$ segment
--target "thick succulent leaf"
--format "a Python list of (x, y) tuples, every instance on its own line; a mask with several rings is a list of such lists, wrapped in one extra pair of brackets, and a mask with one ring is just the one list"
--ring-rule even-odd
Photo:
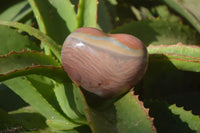
[[(0, 68), (0, 81), (12, 78), (19, 76), (23, 76), (32, 74), (43, 75), (43, 76), (37, 76), (35, 75), (27, 76), (27, 79), (38, 91), (51, 105), (59, 111), (61, 112), (63, 111), (68, 117), (74, 121), (81, 123), (86, 123), (86, 119), (84, 118), (84, 114), (79, 113), (76, 106), (77, 105), (75, 101), (74, 100), (78, 98), (74, 96), (71, 81), (68, 77), (63, 69), (59, 67), (59, 63), (58, 63), (50, 57), (40, 53), (34, 52), (21, 52), (17, 53), (11, 53), (7, 55), (0, 58), (0, 64), (5, 67)], [(59, 82), (54, 82), (48, 78), (42, 77), (46, 76), (51, 78)], [(58, 124), (57, 120), (55, 123)], [(51, 120), (51, 124), (53, 123)], [(62, 83), (64, 82), (65, 84)]]
[(74, 121), (78, 123), (87, 124), (87, 121), (83, 113), (82, 115), (77, 108), (79, 108), (75, 105), (80, 106), (84, 103), (79, 103), (77, 104), (74, 100), (79, 98), (77, 97), (76, 96), (73, 92), (73, 87), (72, 82), (68, 82), (64, 81), (65, 82), (61, 84), (59, 83), (55, 83), (55, 87), (54, 91), (58, 101), (64, 113)]
[(170, 22), (166, 20), (157, 19), (155, 20), (144, 20), (136, 22), (133, 22), (129, 23), (117, 28), (110, 33), (126, 33), (131, 34), (137, 37), (144, 42), (144, 44), (148, 45), (151, 44), (155, 45), (164, 44), (175, 44), (179, 42), (181, 42), (185, 44), (199, 44), (200, 42), (198, 35), (199, 36), (197, 32), (184, 25), (180, 23), (178, 23)]
[(199, 46), (189, 45), (184, 45), (180, 43), (179, 43), (175, 45), (157, 45), (159, 46), (150, 45), (148, 48), (148, 53), (150, 54), (151, 58), (151, 60), (156, 60), (156, 61), (160, 60), (161, 61), (162, 59), (163, 62), (166, 61), (166, 60), (171, 62), (177, 69), (181, 70), (197, 72), (200, 72), (200, 48)]
[[(34, 77), (21, 77), (13, 79), (12, 79), (2, 82), (5, 84), (21, 97), (23, 99), (37, 110), (43, 115), (50, 121), (58, 121), (62, 123), (64, 123), (66, 129), (70, 129), (79, 125), (73, 123), (70, 121), (66, 119), (49, 104), (50, 98), (47, 98), (47, 93), (48, 91), (43, 92), (41, 92), (41, 87), (43, 88), (41, 84), (37, 85), (33, 83), (35, 82), (39, 83), (32, 78)], [(59, 63), (58, 63), (50, 57), (40, 53), (34, 52), (21, 52), (17, 53), (13, 52), (9, 54), (0, 58), (1, 66), (1, 74), (6, 74), (13, 71), (22, 69), (26, 67), (32, 66), (40, 64), (45, 65), (50, 65), (59, 66)], [(43, 78), (44, 83), (48, 82), (48, 80), (45, 81)], [(68, 127), (66, 124), (67, 122), (69, 125)], [(53, 90), (54, 89), (50, 90), (49, 91), (53, 91)], [(55, 98), (54, 96), (54, 100), (55, 102)]]
[(15, 126), (13, 127), (17, 126), (16, 127), (18, 126), (22, 128), (21, 130), (23, 131), (24, 130), (33, 130), (46, 129), (47, 127), (47, 126), (45, 122), (45, 118), (34, 109), (30, 106), (26, 106), (28, 107), (24, 107), (14, 111), (9, 112), (8, 114), (11, 120), (12, 120), (11, 123), (10, 127)]
[[(57, 100), (57, 98), (54, 92), (54, 91), (56, 88), (55, 84), (54, 83), (55, 81), (50, 78), (44, 76), (38, 75), (32, 74), (34, 75), (30, 75), (26, 76), (27, 80), (36, 88), (37, 88), (38, 92), (47, 100), (49, 104), (55, 108), (56, 110), (64, 115), (64, 114), (61, 109)], [(58, 77), (57, 75), (56, 77)]]
[(156, 132), (154, 127), (152, 124), (152, 120), (148, 115), (148, 110), (146, 110), (141, 102), (139, 101), (137, 96), (133, 95), (133, 92), (129, 92), (124, 96), (120, 99), (114, 103), (109, 105), (109, 107), (104, 108), (89, 107), (85, 100), (85, 104), (86, 112), (90, 126), (93, 132), (94, 133), (100, 133), (104, 132), (109, 133), (117, 132), (134, 133), (143, 133), (145, 132), (152, 133)]
[[(0, 55), (8, 54), (8, 53), (12, 51), (16, 51), (18, 52), (24, 50), (22, 49), (31, 50), (35, 50), (39, 51), (40, 49), (25, 36), (23, 36), (20, 34), (14, 29), (9, 28), (5, 26), (0, 26)], [(7, 111), (14, 110), (25, 105), (26, 105), (20, 97), (14, 93), (8, 88), (5, 85), (1, 84), (0, 87), (0, 107), (6, 110)]]
[(69, 82), (70, 82), (70, 80), (63, 69), (64, 68), (51, 66), (42, 65), (38, 65), (36, 66), (30, 66), (20, 69), (11, 71), (7, 73), (3, 74), (1, 72), (0, 77), (0, 81), (2, 81), (17, 77), (21, 76), (25, 76), (33, 74), (42, 75), (53, 79), (58, 82), (63, 82), (63, 78), (64, 79)]
[[(177, 45), (172, 45), (166, 46), (162, 45), (158, 46), (148, 46), (148, 50), (150, 54), (149, 59), (149, 66), (147, 72), (144, 77), (142, 81), (136, 88), (136, 92), (140, 95), (142, 99), (160, 99), (165, 100), (172, 104), (176, 103), (181, 106), (183, 106), (188, 110), (192, 110), (196, 114), (200, 114), (200, 108), (198, 101), (199, 101), (200, 93), (199, 89), (200, 87), (200, 82), (199, 75), (200, 77), (199, 69), (198, 64), (199, 66), (199, 47), (197, 46), (179, 44)], [(185, 71), (179, 71), (183, 69)]]
[[(28, 79), (25, 77), (19, 77), (17, 78), (8, 80), (3, 82), (4, 83), (23, 99), (28, 103), (35, 109), (44, 116), (47, 120), (47, 124), (51, 127), (57, 129), (57, 127), (52, 126), (51, 122), (54, 121), (58, 121), (64, 125), (61, 126), (64, 126), (66, 130), (67, 129), (71, 129), (80, 125), (74, 123), (67, 119), (63, 116), (49, 104), (47, 100), (38, 92), (37, 88), (35, 88), (28, 80), (28, 82), (24, 80)], [(16, 83), (17, 80), (17, 85)]]
[(0, 14), (0, 20), (4, 20), (17, 21), (21, 20), (25, 16), (31, 12), (32, 10), (28, 4), (28, 2), (26, 1), (22, 1), (18, 2), (19, 3), (12, 5), (14, 6), (11, 6), (4, 11)]
[(170, 106), (169, 107), (169, 108), (172, 112), (173, 114), (178, 115), (179, 115), (179, 116), (182, 121), (187, 123), (189, 128), (194, 131), (196, 131), (196, 133), (200, 133), (200, 117), (196, 115), (195, 117), (194, 113), (193, 115), (191, 111), (187, 111), (182, 108), (175, 106), (177, 105), (172, 105)]
[(17, 52), (12, 52), (4, 56), (0, 56), (0, 62), (1, 66), (0, 71), (1, 74), (6, 74), (13, 71), (22, 69), (26, 67), (34, 66), (39, 65), (48, 65), (59, 66), (59, 64), (56, 60), (52, 59), (52, 57), (44, 55), (44, 54), (36, 52), (28, 51), (26, 52), (21, 52), (15, 53)]
[(79, 0), (79, 3), (77, 15), (77, 27), (75, 28), (86, 27), (96, 27), (97, 25), (96, 26), (97, 20), (97, 9), (98, 1), (96, 0)]
[(39, 51), (39, 47), (38, 47), (28, 39), (29, 38), (20, 34), (16, 31), (15, 30), (10, 28), (6, 26), (0, 26), (0, 42), (1, 46), (0, 51), (0, 55), (3, 55), (8, 53), (12, 51), (22, 51), (22, 49), (31, 50), (35, 50)]
[(149, 109), (150, 114), (154, 119), (154, 124), (158, 132), (163, 133), (163, 132), (172, 133), (181, 132), (188, 133), (192, 133), (194, 132), (199, 133), (200, 121), (200, 120), (199, 116), (197, 116), (193, 115), (190, 111), (187, 111), (182, 108), (178, 107), (175, 105), (170, 105), (165, 102), (163, 102), (156, 100), (145, 100), (145, 106), (147, 106), (150, 110)]
[(199, 8), (200, 4), (198, 0), (163, 0), (167, 5), (180, 14), (188, 20), (196, 29), (200, 34), (200, 17)]
[[(3, 132), (12, 132), (35, 133), (56, 133), (48, 127), (45, 122), (45, 118), (34, 109), (30, 106), (26, 106), (28, 107), (21, 108), (19, 109), (8, 113), (3, 111), (4, 110), (0, 110), (0, 119), (2, 120), (0, 126), (0, 131)], [(91, 132), (89, 127), (87, 126), (79, 126), (81, 127), (77, 127), (71, 130), (60, 131), (56, 131), (57, 132), (62, 133), (81, 133), (85, 132), (89, 133)]]
[(44, 42), (45, 42), (45, 43), (52, 51), (59, 60), (60, 62), (61, 60), (61, 49), (57, 44), (56, 42), (46, 35), (38, 30), (30, 26), (23, 24), (15, 22), (5, 21), (0, 20), (0, 25), (6, 25), (12, 27), (17, 28), (26, 32), (29, 33), (29, 34), (34, 36), (38, 39)]
[(155, 60), (153, 59), (155, 58), (150, 56), (149, 65), (147, 72), (143, 78), (142, 82), (136, 87), (135, 91), (139, 94), (142, 99), (159, 99), (166, 100), (170, 103), (177, 103), (181, 106), (183, 106), (190, 110), (191, 110), (197, 114), (200, 114), (200, 105), (199, 107), (200, 93), (199, 89), (200, 83), (200, 78), (199, 80), (200, 73), (195, 72), (183, 71), (178, 70), (171, 62), (166, 60), (164, 61), (159, 60)]
[(76, 14), (74, 9), (74, 5), (71, 4), (70, 0), (29, 0), (29, 2), (32, 8), (39, 26), (40, 30), (45, 33), (49, 36), (59, 44), (62, 44), (67, 35), (74, 30), (75, 30), (76, 24)]
[[(2, 66), (0, 69), (0, 81), (5, 80), (19, 76), (24, 76), (30, 74), (46, 75), (47, 76), (52, 78), (52, 77), (58, 81), (62, 81), (62, 79), (57, 79), (53, 77), (58, 77), (62, 75), (61, 77), (65, 77), (67, 75), (59, 74), (64, 72), (63, 71), (62, 69), (58, 67), (59, 63), (50, 57), (40, 53), (34, 52), (22, 52), (14, 53), (16, 52), (12, 52), (7, 55), (3, 56), (0, 56), (0, 65)], [(34, 86), (40, 93), (44, 97), (45, 97), (48, 102), (53, 105), (56, 109), (60, 111), (59, 108), (58, 104), (56, 102), (56, 98), (53, 92), (54, 88), (53, 84), (51, 80), (44, 77), (41, 77), (32, 75), (27, 77), (26, 76), (27, 80), (23, 82), (30, 81), (33, 87)], [(60, 75), (58, 76), (54, 76), (58, 74)]]
[[(13, 111), (8, 113), (0, 109), (0, 121), (1, 119), (0, 130), (2, 132), (12, 132), (35, 133), (54, 133), (56, 132), (52, 130), (46, 125), (45, 120), (45, 118), (34, 109), (30, 106), (27, 106)], [(71, 130), (59, 131), (55, 131), (58, 133), (91, 133), (90, 127), (82, 125)]]
[[(135, 92), (130, 92), (114, 104), (116, 109), (117, 118), (118, 124), (117, 122), (118, 131), (121, 132), (127, 132), (133, 133), (133, 132), (137, 133), (142, 132), (140, 133), (147, 132), (156, 132), (152, 122), (152, 117), (151, 119), (148, 113), (148, 110), (144, 108), (143, 103), (140, 101), (139, 101), (138, 97), (133, 94)], [(124, 104), (125, 102), (126, 104), (126, 105)], [(128, 127), (127, 125), (128, 123)]]

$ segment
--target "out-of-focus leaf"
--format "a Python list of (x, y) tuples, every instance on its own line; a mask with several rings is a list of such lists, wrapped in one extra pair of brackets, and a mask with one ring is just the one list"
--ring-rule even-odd
[[(4, 110), (5, 111), (10, 111), (15, 110), (21, 107), (27, 106), (27, 104), (17, 95), (13, 92), (7, 87), (4, 84), (0, 83), (0, 108)], [(1, 116), (0, 118), (1, 120)]]
[(151, 120), (152, 120), (148, 115), (148, 111), (144, 108), (143, 104), (139, 101), (137, 96), (133, 95), (133, 92), (129, 92), (124, 96), (120, 99), (114, 103), (110, 105), (107, 108), (99, 109), (87, 106), (86, 102), (85, 104), (86, 108), (86, 112), (88, 116), (88, 120), (91, 128), (94, 133), (100, 133), (104, 132), (109, 133), (117, 132), (122, 133), (122, 132), (127, 133), (142, 133), (147, 132), (152, 133), (156, 132)]
[(31, 35), (35, 36), (35, 37), (44, 42), (45, 42), (45, 43), (52, 51), (58, 59), (60, 62), (61, 60), (61, 49), (56, 43), (56, 42), (46, 35), (38, 30), (30, 26), (23, 24), (15, 22), (5, 21), (0, 20), (0, 25), (5, 25), (10, 26), (15, 28), (19, 28), (21, 30), (25, 31)]
[(6, 113), (8, 112), (3, 111), (5, 110), (0, 109), (0, 124), (1, 122), (0, 127), (0, 131), (5, 129), (9, 126), (13, 124), (11, 124), (12, 122), (11, 123), (12, 120), (8, 114)]
[(179, 43), (175, 45), (160, 45), (156, 46), (150, 45), (148, 48), (148, 53), (149, 53), (151, 57), (151, 61), (155, 60), (156, 61), (166, 61), (166, 60), (171, 62), (177, 69), (181, 70), (197, 72), (200, 72), (200, 47), (192, 45), (184, 45), (180, 43)]
[(79, 4), (77, 16), (77, 27), (75, 28), (86, 27), (96, 27), (97, 25), (96, 26), (97, 20), (97, 9), (98, 1), (96, 0), (79, 0)]
[[(29, 2), (32, 8), (39, 26), (40, 30), (49, 36), (59, 44), (62, 44), (69, 33), (75, 30), (76, 24), (76, 14), (74, 9), (74, 5), (71, 4), (70, 0), (29, 0)], [(92, 12), (94, 11), (92, 10), (91, 10)]]
[(156, 45), (163, 44), (175, 44), (179, 42), (181, 42), (185, 44), (199, 44), (200, 42), (199, 36), (197, 32), (184, 25), (180, 23), (176, 23), (167, 21), (165, 20), (158, 19), (154, 20), (144, 20), (136, 22), (132, 22), (119, 27), (112, 31), (111, 33), (124, 33), (131, 34), (137, 37), (143, 41), (147, 46), (150, 44)]
[(22, 1), (20, 2), (19, 2), (8, 8), (3, 12), (0, 14), (0, 20), (4, 20), (17, 21), (21, 20), (21, 19), (32, 11), (32, 10), (28, 4), (28, 2), (26, 1)]
[(160, 5), (162, 6), (158, 6), (152, 9), (153, 11), (154, 12), (156, 13), (154, 14), (158, 14), (156, 15), (162, 19), (170, 21), (175, 23), (179, 23), (181, 21), (180, 17), (177, 16), (171, 13), (166, 5)]
[(197, 0), (163, 0), (167, 5), (180, 14), (188, 20), (196, 29), (200, 34), (200, 14), (199, 10), (200, 2)]
[(97, 18), (98, 26), (105, 32), (109, 32), (112, 28), (112, 26), (111, 17), (105, 4), (105, 0), (100, 0), (98, 5), (98, 9), (97, 13), (98, 19)]
[(20, 34), (16, 31), (13, 29), (11, 29), (6, 26), (0, 26), (0, 55), (3, 55), (8, 53), (12, 51), (22, 51), (22, 49), (31, 50), (35, 50), (39, 51), (39, 47), (38, 47), (28, 39), (29, 38)]

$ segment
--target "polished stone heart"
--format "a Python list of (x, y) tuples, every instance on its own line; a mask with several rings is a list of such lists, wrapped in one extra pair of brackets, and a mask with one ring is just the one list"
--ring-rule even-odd
[(85, 27), (76, 30), (69, 35), (66, 39), (63, 45), (62, 50), (62, 61), (64, 69), (72, 80), (74, 82), (88, 91), (102, 98), (108, 98), (118, 96), (126, 92), (136, 84), (143, 76), (146, 70), (148, 61), (148, 56), (146, 48), (142, 42), (137, 38), (131, 35), (125, 34), (106, 34), (99, 30), (98, 29)]

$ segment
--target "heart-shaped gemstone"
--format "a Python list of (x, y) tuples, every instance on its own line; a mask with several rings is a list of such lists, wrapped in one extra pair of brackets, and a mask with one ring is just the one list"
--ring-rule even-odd
[(102, 98), (108, 98), (118, 96), (126, 92), (136, 84), (143, 76), (146, 70), (148, 61), (148, 56), (146, 48), (142, 42), (137, 38), (131, 35), (125, 34), (106, 34), (101, 31), (97, 29), (93, 28), (84, 27), (76, 30), (69, 35), (66, 39), (63, 45), (62, 50), (62, 61), (64, 69), (68, 74), (72, 81), (86, 90)]

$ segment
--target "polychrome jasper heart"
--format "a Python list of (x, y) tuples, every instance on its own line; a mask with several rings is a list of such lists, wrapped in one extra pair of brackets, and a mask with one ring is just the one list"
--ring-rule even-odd
[(143, 76), (146, 70), (148, 61), (148, 57), (146, 48), (142, 42), (134, 36), (126, 34), (106, 34), (101, 31), (97, 29), (93, 28), (84, 27), (76, 30), (67, 37), (63, 45), (62, 50), (62, 60), (64, 69), (72, 80), (74, 82), (88, 91), (97, 95), (102, 98), (108, 98), (118, 96), (126, 92), (136, 84)]

